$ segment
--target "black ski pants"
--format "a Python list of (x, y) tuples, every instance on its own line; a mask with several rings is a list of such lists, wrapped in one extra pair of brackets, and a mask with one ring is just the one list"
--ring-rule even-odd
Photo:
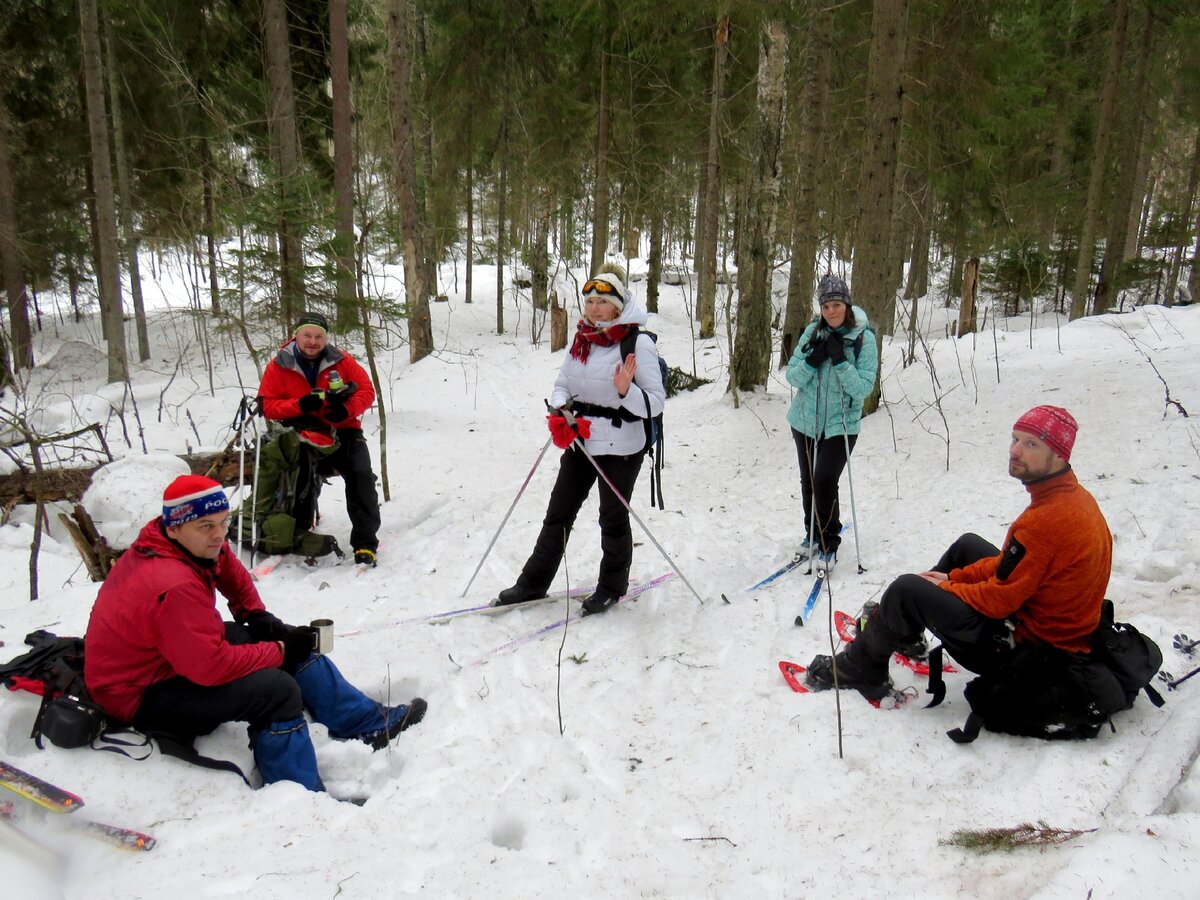
[[(870, 657), (887, 659), (894, 650), (916, 638), (927, 628), (943, 643), (947, 652), (969, 670), (980, 674), (992, 667), (1009, 647), (1008, 638), (1010, 632), (1005, 621), (985, 616), (937, 585), (915, 574), (906, 574), (893, 581), (882, 596), (878, 610), (864, 632), (864, 637), (879, 625), (874, 639), (863, 647)], [(958, 538), (944, 553), (932, 570), (944, 573), (969, 565), (983, 558), (999, 555), (1000, 549), (976, 534), (968, 533)]]
[(820, 549), (836, 552), (840, 544), (842, 524), (840, 517), (839, 492), (838, 488), (841, 475), (848, 461), (848, 450), (852, 452), (859, 435), (812, 438), (792, 428), (792, 433), (797, 449), (802, 481), (802, 494), (805, 536)]
[(320, 455), (310, 446), (302, 442), (300, 449), (300, 469), (296, 490), (296, 499), (293, 514), (300, 529), (308, 530), (314, 527), (322, 480), (335, 474), (340, 475), (344, 482), (347, 509), (351, 524), (350, 542), (352, 550), (366, 549), (374, 551), (378, 548), (378, 532), (381, 522), (377, 489), (368, 445), (360, 428), (338, 430), (339, 447), (328, 455)]
[[(187, 742), (196, 737), (210, 733), (223, 723), (234, 721), (247, 721), (251, 732), (257, 732), (271, 723), (291, 720), (303, 714), (304, 708), (299, 684), (293, 677), (278, 667), (259, 670), (222, 685), (203, 686), (178, 675), (152, 685), (147, 690), (131, 724), (148, 734), (163, 733)], [(226, 640), (233, 645), (254, 642), (245, 626), (226, 622)]]
[[(597, 584), (598, 590), (609, 591), (619, 596), (626, 592), (632, 563), (633, 543), (628, 510), (599, 475), (583, 452), (573, 448), (562, 453), (558, 475), (550, 497), (542, 528), (532, 553), (525, 565), (517, 584), (540, 594), (548, 589), (560, 565), (573, 524), (594, 483), (599, 480), (599, 517), (602, 556)], [(627, 501), (631, 497), (645, 454), (639, 452), (628, 456), (598, 455), (593, 457), (613, 485)]]

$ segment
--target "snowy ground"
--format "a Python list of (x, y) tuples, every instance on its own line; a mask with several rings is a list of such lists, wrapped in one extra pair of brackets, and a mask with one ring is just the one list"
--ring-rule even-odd
[[(648, 510), (644, 475), (634, 506), (704, 599), (700, 603), (679, 579), (566, 633), (556, 632), (462, 670), (457, 665), (562, 616), (554, 606), (434, 625), (395, 623), (459, 605), (462, 591), (545, 438), (542, 405), (562, 356), (530, 345), (528, 304), (507, 303), (505, 337), (494, 333), (494, 277), (480, 267), (472, 306), (457, 293), (432, 309), (440, 352), (412, 367), (404, 345), (384, 360), (392, 500), (384, 506), (381, 567), (358, 578), (347, 564), (287, 562), (261, 584), (266, 604), (288, 622), (330, 615), (341, 633), (332, 657), (363, 689), (396, 702), (418, 693), (430, 702), (428, 718), (384, 752), (332, 742), (314, 726), (321, 768), (333, 793), (371, 796), (362, 808), (283, 783), (252, 793), (237, 778), (157, 756), (139, 763), (109, 753), (36, 749), (27, 737), (37, 705), (29, 694), (0, 698), (0, 757), (82, 794), (85, 816), (154, 832), (160, 844), (151, 854), (126, 854), (43, 827), (59, 858), (0, 843), (0, 895), (17, 898), (178, 897), (534, 897), (777, 897), (784, 896), (1195, 897), (1200, 877), (1200, 781), (1188, 771), (1200, 741), (1200, 677), (1180, 688), (1159, 711), (1142, 699), (1093, 742), (1061, 745), (988, 734), (964, 748), (944, 735), (966, 717), (962, 675), (951, 675), (944, 705), (879, 712), (852, 693), (841, 698), (842, 748), (834, 695), (794, 695), (782, 681), (777, 660), (805, 662), (828, 646), (826, 599), (807, 629), (792, 625), (812, 578), (797, 573), (751, 595), (743, 589), (789, 558), (801, 532), (798, 469), (785, 415), (790, 390), (780, 375), (736, 410), (724, 389), (728, 349), (723, 340), (693, 341), (684, 311), (692, 292), (663, 286), (663, 314), (651, 318), (668, 362), (714, 377), (714, 384), (667, 403), (666, 512)], [(1170, 647), (1176, 631), (1200, 636), (1195, 600), (1200, 574), (1200, 428), (1164, 404), (1164, 386), (1190, 412), (1200, 415), (1200, 309), (1151, 309), (1068, 324), (1051, 316), (1007, 321), (973, 338), (946, 340), (938, 311), (928, 320), (929, 357), (902, 369), (899, 346), (884, 343), (885, 410), (867, 419), (852, 462), (860, 557), (867, 572), (856, 575), (854, 539), (848, 539), (830, 584), (835, 608), (854, 611), (898, 574), (927, 568), (956, 535), (972, 529), (998, 543), (1027, 496), (1005, 472), (1010, 427), (1021, 411), (1043, 402), (1067, 407), (1081, 424), (1073, 465), (1106, 514), (1117, 542), (1109, 594), (1123, 617), (1156, 639), (1176, 675), (1197, 665)], [(155, 318), (153, 360), (135, 372), (136, 398), (150, 456), (142, 456), (137, 420), (126, 402), (130, 449), (115, 418), (108, 436), (123, 460), (97, 481), (86, 503), (115, 541), (155, 513), (163, 484), (183, 466), (169, 456), (197, 446), (223, 447), (238, 399), (258, 382), (244, 351), (234, 364), (228, 340), (212, 339), (216, 374), (211, 391), (193, 321), (177, 311)], [(20, 508), (0, 531), (0, 658), (15, 656), (29, 630), (82, 634), (95, 591), (55, 516), (39, 562), (41, 600), (27, 601), (31, 513)], [(47, 324), (29, 394), (43, 432), (107, 419), (123, 390), (106, 384), (94, 328)], [(535, 475), (469, 595), (479, 603), (514, 580), (534, 538), (554, 474), (553, 451)], [(983, 857), (939, 843), (956, 829), (1036, 823), (1095, 831), (1062, 846)], [(567, 562), (572, 585), (593, 580), (600, 552), (593, 501), (582, 513)], [(229, 725), (201, 744), (202, 751), (251, 765), (243, 728)], [(345, 542), (349, 526), (336, 482), (323, 497), (324, 527)], [(644, 580), (669, 570), (649, 540), (638, 537), (634, 574)], [(896, 667), (898, 687), (923, 681)]]

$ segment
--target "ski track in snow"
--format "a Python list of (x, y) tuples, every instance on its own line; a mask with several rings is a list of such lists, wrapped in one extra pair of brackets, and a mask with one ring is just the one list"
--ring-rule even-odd
[[(258, 586), (269, 608), (288, 622), (331, 616), (339, 632), (333, 659), (363, 690), (395, 704), (419, 693), (431, 703), (427, 719), (379, 754), (312, 728), (322, 773), (333, 794), (371, 797), (362, 808), (284, 784), (251, 792), (236, 778), (156, 756), (142, 764), (107, 753), (36, 749), (27, 736), (38, 704), (30, 694), (0, 701), (0, 757), (83, 795), (94, 818), (154, 833), (160, 844), (151, 854), (121, 854), (63, 832), (54, 842), (66, 861), (52, 865), (0, 839), (0, 894), (25, 898), (159, 897), (166, 883), (177, 896), (346, 897), (765, 897), (813, 895), (971, 897), (1194, 897), (1200, 873), (1200, 786), (1189, 768), (1200, 742), (1199, 677), (1154, 709), (1142, 698), (1092, 742), (1058, 744), (985, 734), (965, 748), (944, 736), (966, 718), (965, 673), (948, 675), (946, 703), (876, 711), (852, 693), (841, 696), (843, 756), (839, 757), (835, 697), (790, 692), (775, 663), (829, 652), (827, 592), (806, 628), (792, 625), (814, 577), (800, 568), (765, 589), (743, 590), (789, 559), (802, 534), (796, 451), (784, 416), (791, 396), (780, 371), (735, 411), (725, 389), (726, 344), (691, 340), (681, 288), (661, 286), (661, 310), (650, 322), (666, 360), (716, 380), (667, 402), (663, 512), (647, 508), (645, 470), (632, 502), (705, 601), (700, 604), (678, 578), (598, 617), (577, 621), (558, 631), (467, 670), (453, 665), (561, 617), (565, 601), (494, 616), (463, 617), (437, 628), (395, 621), (482, 602), (514, 581), (537, 533), (558, 463), (551, 447), (464, 601), (458, 598), (545, 439), (544, 404), (562, 356), (528, 344), (529, 307), (506, 303), (507, 337), (496, 337), (486, 267), (477, 270), (475, 304), (433, 304), (440, 354), (411, 367), (405, 346), (384, 353), (392, 499), (383, 508), (381, 566), (359, 574), (347, 563), (286, 561)], [(1175, 632), (1200, 633), (1195, 601), (1200, 575), (1200, 428), (1163, 404), (1163, 385), (1132, 343), (1147, 351), (1183, 406), (1200, 411), (1200, 308), (1147, 309), (1075, 322), (1023, 317), (956, 342), (943, 338), (945, 311), (933, 308), (925, 325), (949, 430), (949, 449), (924, 360), (903, 369), (898, 346), (884, 341), (884, 409), (867, 419), (852, 460), (858, 531), (847, 536), (829, 582), (834, 608), (855, 611), (898, 574), (926, 569), (953, 538), (970, 529), (998, 543), (1027, 496), (1005, 471), (1010, 425), (1030, 405), (1065, 405), (1082, 424), (1072, 464), (1107, 516), (1116, 543), (1109, 597), (1164, 650), (1164, 667), (1180, 675), (1197, 664), (1170, 647)], [(199, 354), (186, 357), (157, 422), (158, 397), (191, 333), (170, 313), (153, 318), (154, 362), (133, 376), (151, 457), (108, 435), (120, 457), (86, 500), (107, 535), (124, 535), (152, 516), (190, 432), (188, 409), (210, 447), (223, 446), (240, 391), (231, 361), (218, 356), (217, 397), (209, 397)], [(3, 659), (17, 654), (29, 630), (83, 634), (95, 591), (54, 515), (38, 562), (42, 599), (27, 602), (32, 512), (23, 506), (0, 531)], [(123, 395), (107, 385), (90, 328), (47, 323), (30, 386), (38, 427), (53, 431), (108, 417)], [(1056, 827), (1099, 830), (1062, 846), (982, 857), (938, 843), (953, 831), (1042, 821)], [(600, 554), (594, 498), (582, 510), (556, 587), (593, 581)], [(243, 727), (230, 724), (200, 742), (201, 752), (253, 766)], [(344, 498), (336, 478), (322, 493), (322, 529), (349, 543)], [(634, 577), (652, 578), (668, 568), (635, 524)], [(365, 418), (378, 473), (378, 418)], [(898, 688), (925, 681), (893, 665)], [(850, 518), (849, 488), (842, 480), (843, 517)], [(855, 540), (866, 572), (855, 570)]]

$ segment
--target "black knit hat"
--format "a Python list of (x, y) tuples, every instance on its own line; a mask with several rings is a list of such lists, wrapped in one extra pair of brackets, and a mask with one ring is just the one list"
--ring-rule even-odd
[(328, 333), (330, 329), (329, 323), (326, 316), (318, 312), (307, 312), (298, 319), (293, 330), (293, 335), (302, 328), (306, 326), (314, 326), (319, 328)]

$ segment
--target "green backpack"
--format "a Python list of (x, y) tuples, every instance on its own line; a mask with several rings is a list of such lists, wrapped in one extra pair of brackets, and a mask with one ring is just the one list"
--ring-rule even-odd
[[(255, 475), (257, 490), (250, 493), (242, 503), (240, 541), (243, 546), (269, 555), (293, 553), (312, 558), (334, 553), (339, 557), (344, 556), (334, 537), (301, 527), (292, 513), (297, 499), (297, 484), (304, 483), (308, 492), (315, 488), (317, 476), (315, 470), (319, 458), (335, 451), (339, 445), (336, 441), (328, 447), (310, 446), (310, 453), (301, 453), (301, 439), (295, 430), (285, 429), (261, 448)], [(310, 466), (308, 473), (302, 473), (302, 465)], [(301, 479), (301, 474), (307, 474), (307, 478)]]

